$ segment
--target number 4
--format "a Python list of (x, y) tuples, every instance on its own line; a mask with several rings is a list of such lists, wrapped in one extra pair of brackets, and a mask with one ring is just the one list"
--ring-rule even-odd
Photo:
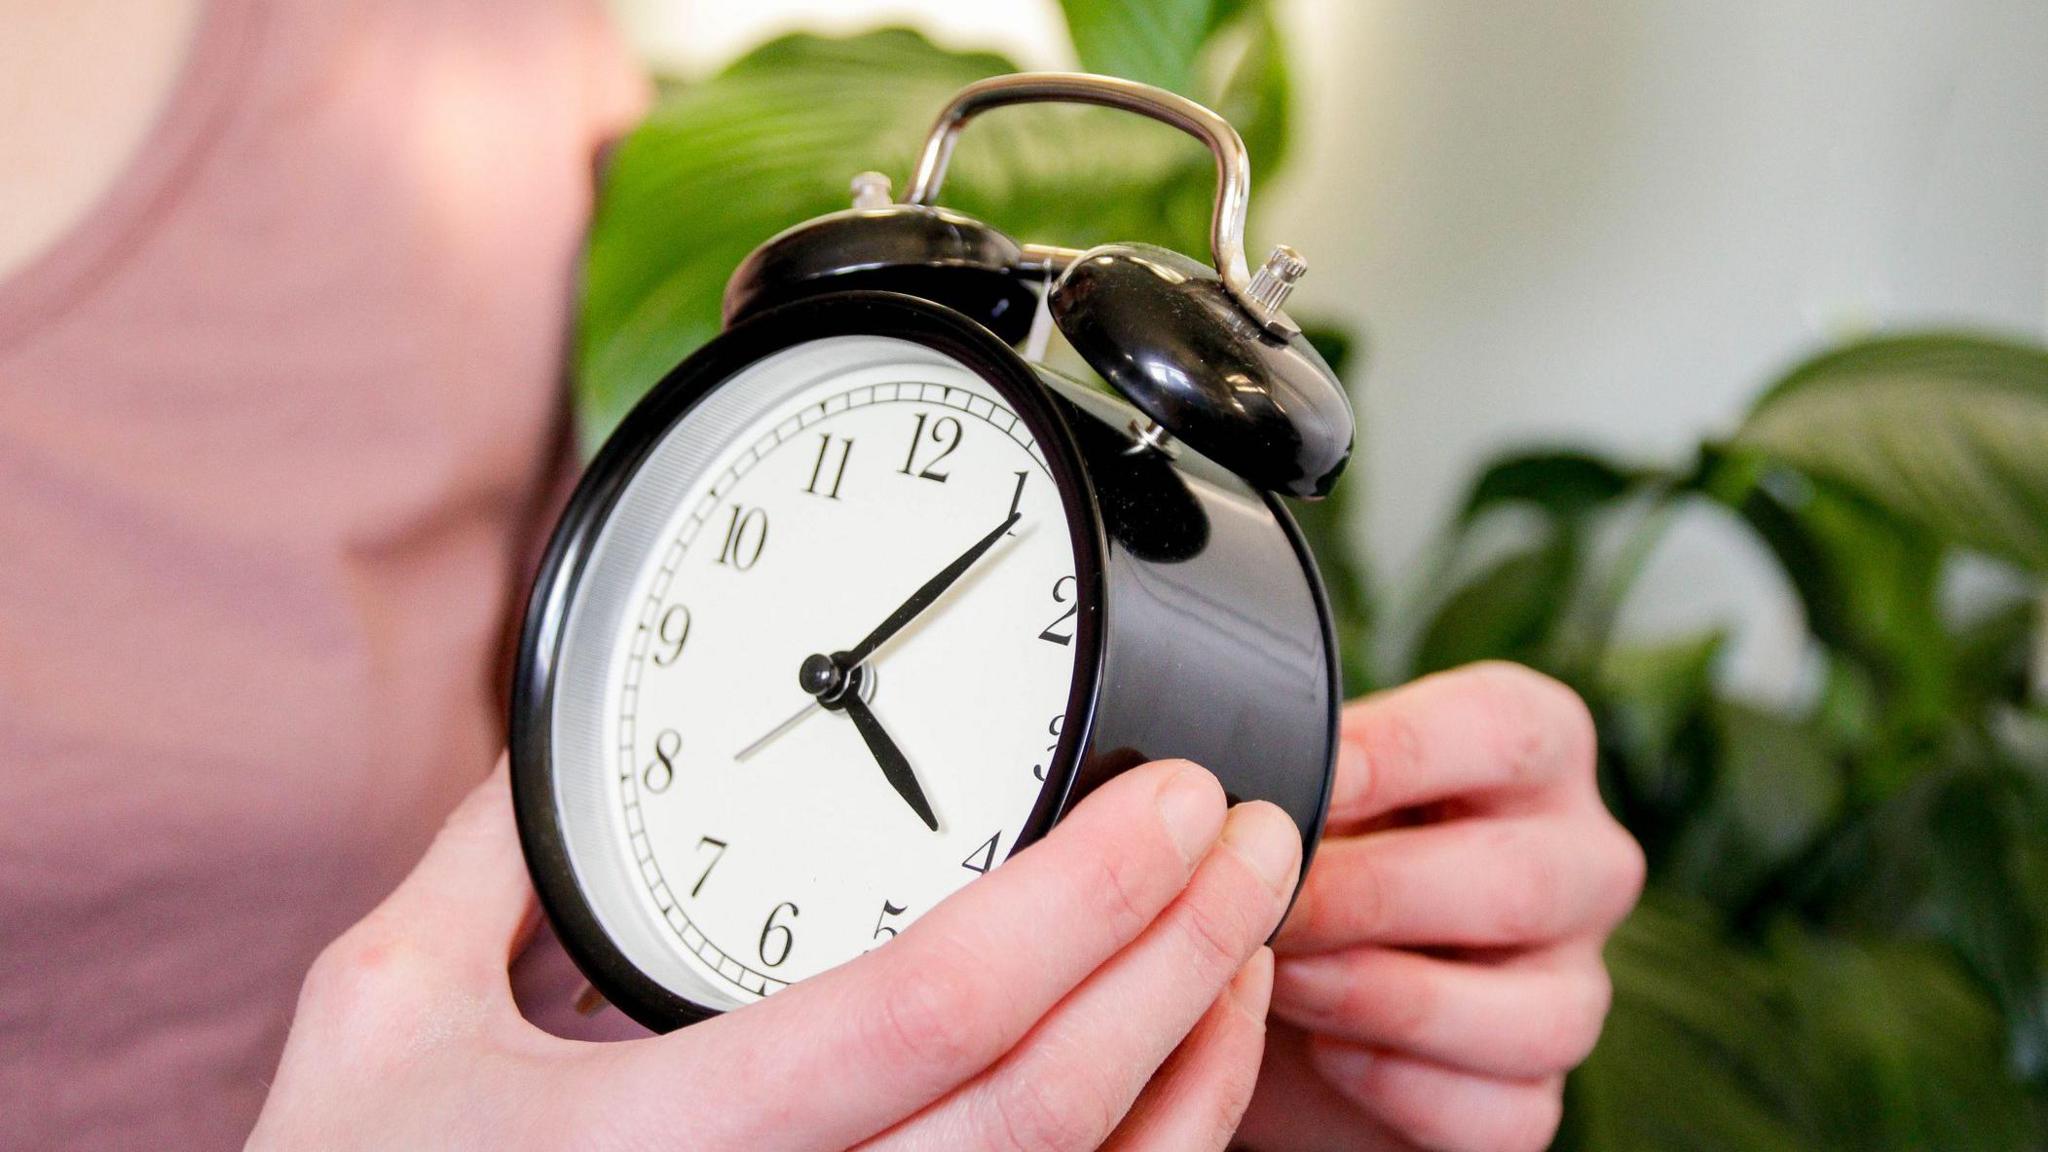
[(979, 874), (984, 874), (993, 866), (994, 860), (1001, 834), (1000, 830), (976, 848), (962, 863), (963, 867)]

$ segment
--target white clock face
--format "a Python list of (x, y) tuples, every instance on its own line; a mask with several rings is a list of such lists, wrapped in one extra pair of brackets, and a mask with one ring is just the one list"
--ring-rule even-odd
[(845, 335), (805, 343), (758, 361), (719, 387), (663, 438), (623, 491), (592, 553), (564, 627), (552, 739), (559, 808), (573, 869), (603, 927), (634, 963), (669, 988), (710, 1007), (729, 1007), (757, 998), (875, 947), (1008, 855), (1038, 800), (1075, 682), (1078, 584), (1069, 524), (1042, 445), (997, 389), (963, 364), (916, 342)]

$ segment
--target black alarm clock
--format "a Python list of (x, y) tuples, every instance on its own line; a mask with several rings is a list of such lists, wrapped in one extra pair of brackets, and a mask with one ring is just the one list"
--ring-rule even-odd
[[(666, 1030), (751, 1002), (884, 943), (937, 903), (1040, 837), (1095, 786), (1143, 761), (1182, 756), (1213, 770), (1233, 799), (1268, 799), (1292, 815), (1310, 852), (1323, 824), (1334, 760), (1339, 686), (1330, 618), (1313, 559), (1280, 498), (1324, 495), (1350, 455), (1353, 416), (1339, 383), (1280, 307), (1305, 265), (1287, 248), (1250, 273), (1241, 252), (1249, 167), (1237, 133), (1211, 111), (1161, 89), (1096, 76), (1031, 73), (970, 85), (939, 116), (902, 203), (871, 173), (856, 180), (855, 208), (801, 224), (764, 243), (733, 274), (724, 303), (727, 330), (670, 372), (628, 416), (590, 465), (551, 540), (526, 612), (509, 720), (519, 835), (542, 904), (564, 946), (602, 996), (651, 1029)], [(957, 131), (981, 110), (1035, 100), (1122, 107), (1178, 126), (1207, 142), (1218, 163), (1211, 266), (1161, 248), (1121, 243), (1080, 251), (1024, 243), (934, 203)], [(1019, 354), (1036, 318), (1053, 325), (1101, 380), (1075, 380)]]

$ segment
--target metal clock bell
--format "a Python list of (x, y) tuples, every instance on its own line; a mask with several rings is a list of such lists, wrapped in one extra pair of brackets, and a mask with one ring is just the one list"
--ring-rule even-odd
[[(530, 872), (558, 935), (599, 993), (659, 1031), (748, 1003), (881, 944), (949, 894), (1041, 836), (1095, 786), (1144, 760), (1183, 756), (1214, 771), (1234, 799), (1269, 799), (1293, 816), (1311, 850), (1323, 824), (1333, 766), (1339, 689), (1331, 621), (1313, 559), (1280, 498), (1325, 495), (1349, 458), (1354, 424), (1344, 390), (1281, 307), (1305, 264), (1285, 247), (1251, 271), (1241, 248), (1250, 177), (1243, 143), (1223, 118), (1183, 97), (1134, 83), (1086, 75), (1030, 74), (989, 79), (960, 91), (935, 123), (901, 203), (878, 177), (857, 180), (855, 207), (797, 225), (756, 249), (730, 278), (723, 333), (670, 372), (624, 421), (587, 470), (552, 539), (525, 616), (510, 718), (516, 813)], [(1079, 251), (1022, 242), (935, 203), (957, 132), (976, 115), (1002, 105), (1050, 101), (1108, 105), (1166, 122), (1202, 139), (1218, 174), (1209, 265), (1160, 247), (1120, 243)], [(1040, 303), (1099, 381), (1075, 380), (1019, 354)]]

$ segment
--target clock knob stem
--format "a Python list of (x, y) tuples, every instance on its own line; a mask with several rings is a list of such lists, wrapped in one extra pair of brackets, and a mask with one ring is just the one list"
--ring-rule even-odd
[(891, 178), (882, 172), (870, 170), (857, 174), (851, 181), (852, 206), (856, 209), (876, 209), (888, 207), (893, 202)]
[(1247, 289), (1247, 303), (1265, 320), (1278, 314), (1287, 298), (1307, 271), (1306, 259), (1296, 250), (1284, 244), (1275, 246), (1251, 279)]

